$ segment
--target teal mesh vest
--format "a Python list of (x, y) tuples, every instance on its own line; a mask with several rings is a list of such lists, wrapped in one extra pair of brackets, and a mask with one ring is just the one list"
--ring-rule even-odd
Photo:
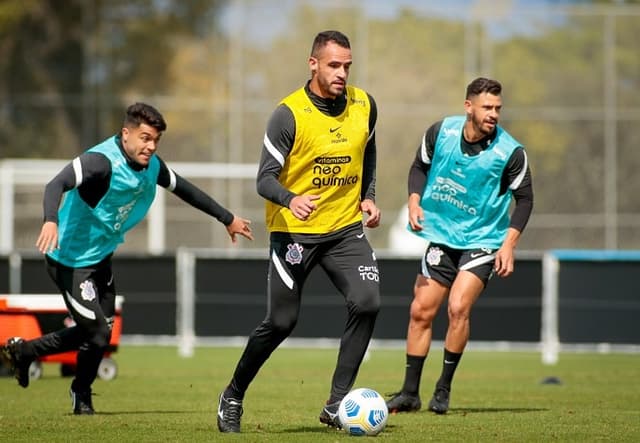
[(148, 167), (140, 171), (135, 171), (128, 166), (114, 136), (91, 148), (88, 152), (97, 152), (106, 156), (111, 163), (112, 173), (109, 189), (94, 209), (88, 206), (81, 198), (76, 187), (66, 193), (59, 212), (59, 248), (48, 254), (51, 258), (69, 267), (83, 267), (98, 263), (117, 248), (124, 240), (125, 234), (142, 220), (147, 213), (155, 195), (160, 163), (156, 156), (151, 157)]
[(502, 244), (509, 226), (509, 210), (512, 194), (509, 189), (504, 195), (499, 195), (501, 180), (504, 170), (514, 150), (521, 145), (498, 125), (494, 142), (478, 155), (470, 156), (464, 155), (461, 148), (461, 139), (465, 116), (455, 116), (444, 119), (437, 138), (430, 170), (421, 201), (425, 217), (422, 232), (412, 232), (432, 242), (444, 244), (457, 249), (499, 248)]

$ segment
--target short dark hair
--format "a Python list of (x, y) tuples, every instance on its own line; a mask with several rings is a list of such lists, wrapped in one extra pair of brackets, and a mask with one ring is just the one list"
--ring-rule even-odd
[(333, 42), (344, 48), (350, 49), (350, 43), (348, 37), (342, 33), (338, 31), (332, 30), (327, 30), (317, 34), (313, 42), (311, 52), (311, 57), (317, 57), (319, 50), (325, 46), (330, 42)]
[(501, 84), (496, 80), (481, 77), (474, 79), (467, 87), (466, 92), (466, 100), (473, 96), (476, 96), (483, 93), (489, 93), (496, 96), (501, 94), (502, 88)]
[(160, 132), (165, 131), (167, 126), (162, 114), (152, 106), (145, 103), (137, 102), (127, 108), (123, 126), (130, 127), (138, 127), (144, 123), (154, 128)]

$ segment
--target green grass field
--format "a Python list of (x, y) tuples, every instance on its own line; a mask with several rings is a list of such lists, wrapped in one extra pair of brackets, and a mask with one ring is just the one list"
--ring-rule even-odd
[[(193, 358), (181, 359), (173, 347), (122, 346), (113, 357), (120, 367), (117, 379), (110, 381), (98, 380), (94, 385), (95, 416), (72, 416), (67, 391), (71, 379), (59, 376), (59, 365), (48, 363), (44, 365), (44, 376), (23, 390), (11, 377), (0, 378), (0, 440), (15, 442), (198, 442), (202, 441), (283, 442), (344, 442), (358, 438), (321, 426), (317, 417), (327, 396), (336, 350), (283, 348), (277, 350), (258, 375), (245, 398), (241, 435), (219, 434), (215, 424), (216, 396), (228, 381), (242, 349), (236, 348), (198, 348)], [(425, 411), (390, 416), (385, 431), (374, 439), (389, 442), (446, 441), (485, 442), (614, 441), (640, 442), (640, 357), (636, 355), (606, 354), (562, 354), (557, 366), (543, 366), (537, 353), (467, 351), (454, 381), (450, 412), (442, 417)], [(361, 370), (355, 387), (371, 387), (385, 395), (400, 388), (404, 369), (404, 352), (400, 350), (373, 350)], [(423, 403), (428, 402), (441, 362), (441, 352), (433, 351), (425, 367), (422, 388)], [(549, 376), (559, 377), (561, 384), (541, 384)]]

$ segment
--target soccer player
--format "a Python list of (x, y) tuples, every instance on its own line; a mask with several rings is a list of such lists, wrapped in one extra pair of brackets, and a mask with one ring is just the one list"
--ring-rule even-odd
[[(442, 371), (428, 408), (439, 415), (447, 412), (453, 377), (469, 337), (471, 309), (494, 273), (505, 278), (514, 271), (514, 250), (531, 214), (533, 203), (532, 181), (526, 153), (521, 144), (508, 134), (498, 123), (502, 108), (501, 85), (497, 80), (477, 78), (468, 85), (464, 105), (466, 115), (447, 117), (427, 129), (408, 174), (408, 197), (409, 231), (429, 241), (415, 283), (407, 335), (405, 380), (402, 389), (386, 402), (390, 412), (414, 411), (421, 408), (419, 389), (423, 366), (431, 345), (433, 320), (441, 305), (448, 296), (448, 327), (445, 340)], [(509, 216), (511, 198), (515, 199), (515, 208)]]
[(265, 319), (251, 334), (230, 382), (219, 398), (217, 423), (220, 432), (240, 432), (240, 419), (243, 412), (242, 402), (249, 385), (270, 355), (293, 330), (297, 322), (304, 282), (315, 265), (321, 266), (345, 300), (348, 315), (341, 341), (328, 399), (320, 414), (320, 422), (338, 428), (337, 412), (339, 403), (352, 387), (372, 334), (380, 305), (378, 268), (375, 256), (363, 230), (363, 213), (367, 214), (364, 226), (375, 229), (380, 223), (380, 212), (375, 203), (375, 182), (376, 148), (374, 132), (377, 112), (373, 98), (365, 91), (347, 84), (352, 58), (349, 39), (338, 31), (324, 31), (315, 37), (308, 63), (312, 78), (305, 85), (282, 100), (270, 118), (266, 129), (257, 179), (257, 192), (266, 199), (266, 224), (270, 234), (270, 258), (267, 282), (267, 313)]
[[(161, 136), (166, 128), (165, 120), (157, 110), (148, 104), (136, 103), (127, 108), (122, 131), (83, 153), (66, 166), (46, 185), (44, 193), (44, 223), (35, 246), (44, 254), (48, 273), (59, 289), (75, 325), (31, 340), (13, 337), (1, 348), (1, 354), (12, 368), (20, 386), (26, 388), (29, 383), (29, 364), (39, 357), (78, 349), (76, 374), (70, 389), (73, 413), (78, 415), (93, 414), (92, 386), (105, 350), (109, 343), (115, 312), (115, 300), (116, 292), (111, 264), (112, 254), (125, 238), (125, 233), (142, 221), (151, 206), (158, 185), (164, 187), (192, 206), (214, 217), (224, 225), (234, 243), (238, 234), (253, 240), (249, 220), (235, 216), (197, 187), (171, 170), (156, 153)], [(64, 203), (59, 206), (64, 193)]]

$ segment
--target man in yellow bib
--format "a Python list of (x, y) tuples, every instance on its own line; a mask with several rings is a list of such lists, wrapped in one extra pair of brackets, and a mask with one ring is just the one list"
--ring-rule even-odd
[(311, 77), (307, 84), (284, 99), (272, 114), (266, 130), (257, 180), (257, 192), (266, 199), (266, 222), (270, 235), (270, 258), (267, 283), (268, 305), (266, 318), (252, 333), (229, 384), (219, 397), (217, 422), (220, 432), (239, 432), (245, 392), (261, 367), (282, 341), (289, 336), (296, 324), (300, 308), (302, 288), (308, 275), (316, 265), (321, 266), (344, 298), (347, 306), (347, 317), (328, 399), (319, 416), (321, 423), (340, 428), (337, 412), (340, 401), (352, 387), (371, 337), (380, 304), (378, 267), (374, 253), (363, 231), (363, 212), (365, 228), (376, 228), (380, 221), (380, 212), (375, 203), (375, 175), (376, 159), (375, 126), (378, 113), (373, 98), (363, 90), (347, 85), (352, 56), (348, 37), (337, 31), (326, 31), (318, 34), (314, 40), (309, 62)]

